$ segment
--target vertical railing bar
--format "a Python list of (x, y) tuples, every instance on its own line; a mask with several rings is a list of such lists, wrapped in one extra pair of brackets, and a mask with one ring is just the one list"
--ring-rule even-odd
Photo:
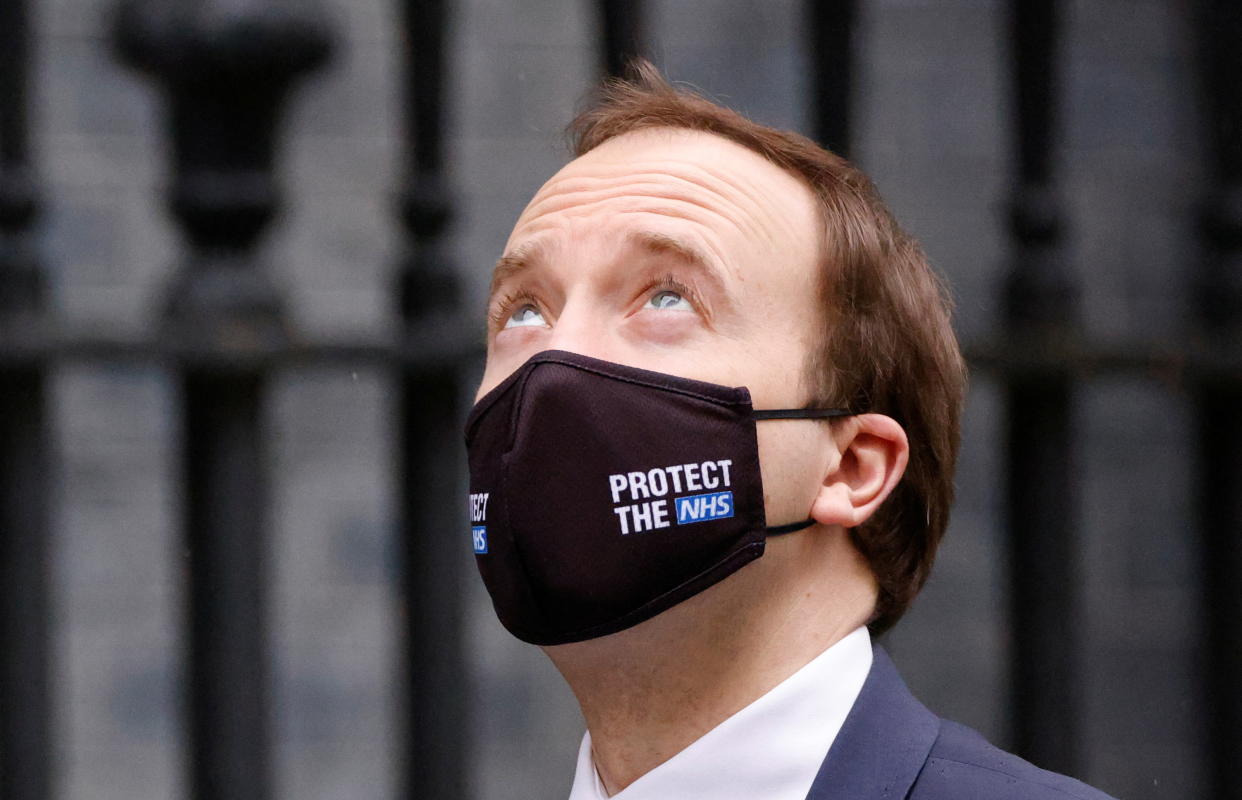
[(24, 167), (28, 158), (27, 103), (27, 91), (29, 52), (29, 25), (27, 0), (11, 0), (0, 6), (0, 34), (4, 47), (0, 49), (0, 160), (7, 168)]
[[(28, 88), (30, 57), (30, 39), (28, 0), (6, 0), (0, 7), (0, 260), (0, 312), (21, 315), (38, 314), (42, 308), (44, 284), (33, 250), (33, 224), (37, 210), (37, 200), (29, 151), (29, 117)], [(22, 323), (16, 317), (9, 322)]]
[(409, 38), (404, 52), (407, 62), (406, 75), (415, 79), (404, 82), (407, 141), (407, 156), (416, 173), (431, 176), (438, 175), (443, 167), (443, 128), (445, 117), (443, 102), (445, 71), (445, 40), (448, 14), (445, 0), (407, 0), (405, 19)]
[(324, 62), (331, 48), (327, 22), (312, 1), (276, 14), (261, 6), (179, 0), (124, 0), (119, 6), (113, 34), (123, 59), (161, 83), (173, 153), (171, 208), (189, 252), (167, 294), (160, 335), (181, 358), (178, 364), (182, 431), (183, 534), (189, 561), (187, 675), (190, 793), (196, 800), (266, 800), (272, 796), (268, 692), (267, 602), (268, 498), (263, 409), (270, 366), (260, 355), (278, 350), (289, 341), (281, 298), (261, 268), (258, 245), (279, 204), (274, 154), (285, 100), (297, 79)]
[(1056, 69), (1056, 47), (1058, 40), (1059, 10), (1055, 2), (1028, 0), (1017, 0), (1013, 7), (1011, 38), (1014, 54), (1014, 69), (1017, 124), (1017, 161), (1019, 178), (1026, 184), (1043, 185), (1052, 177), (1053, 149), (1050, 145), (1056, 132), (1055, 75), (1050, 71)]
[[(42, 360), (9, 364), (0, 369), (0, 796), (9, 800), (47, 800), (52, 793), (50, 684), (49, 503), (51, 457), (47, 413), (47, 365)], [(9, 330), (39, 328), (43, 302), (43, 283), (33, 242), (33, 225), (37, 207), (29, 149), (27, 86), (30, 60), (29, 16), (27, 0), (8, 0), (0, 5), (0, 338)]]
[(262, 800), (271, 796), (267, 692), (268, 671), (266, 609), (267, 491), (263, 442), (265, 431), (260, 419), (266, 380), (258, 371), (239, 371), (236, 375), (189, 367), (180, 377), (183, 429), (182, 477), (185, 493), (183, 520), (189, 563), (189, 704), (193, 765), (193, 796), (202, 800), (230, 798)]
[[(456, 364), (416, 368), (404, 363), (399, 373), (397, 479), (405, 628), (403, 676), (407, 685), (406, 742), (402, 795), (411, 798), (464, 798), (468, 761), (459, 757), (465, 750), (466, 703), (463, 643), (464, 610), (462, 572), (468, 558), (463, 489), (460, 484), (462, 443), (458, 419), (460, 371)], [(451, 202), (443, 170), (445, 50), (449, 21), (447, 0), (401, 0), (404, 39), (405, 169), (397, 203), (407, 239), (397, 272), (400, 317), (408, 332), (436, 318), (452, 331), (460, 306), (460, 283), (444, 242), (451, 215)]]
[(624, 77), (628, 65), (634, 58), (644, 56), (646, 52), (645, 29), (645, 9), (643, 0), (599, 0), (601, 43), (601, 65), (606, 76)]
[(45, 800), (51, 793), (50, 692), (48, 558), (49, 554), (47, 500), (49, 465), (45, 404), (45, 376), (42, 366), (0, 369), (0, 797), (13, 800)]
[[(1201, 375), (1195, 398), (1198, 431), (1197, 476), (1201, 552), (1203, 568), (1205, 729), (1208, 755), (1206, 795), (1223, 800), (1242, 799), (1242, 788), (1236, 779), (1236, 762), (1242, 751), (1242, 575), (1242, 416), (1242, 376), (1230, 372)], [(1231, 0), (1202, 0), (1198, 5), (1200, 67), (1206, 133), (1206, 192), (1202, 202), (1200, 219), (1204, 248), (1197, 300), (1200, 330), (1209, 349), (1236, 353), (1242, 338), (1242, 89), (1237, 78), (1242, 72), (1242, 6)]]
[(806, 35), (807, 60), (811, 76), (811, 133), (822, 145), (845, 158), (850, 156), (851, 100), (854, 54), (854, 40), (857, 12), (857, 0), (842, 0), (838, 2), (823, 2), (819, 0), (806, 0), (803, 6)]
[[(1011, 588), (1013, 743), (1015, 751), (1043, 767), (1071, 774), (1079, 772), (1079, 641), (1082, 616), (1078, 593), (1073, 417), (1075, 389), (1069, 365), (1057, 365), (1033, 371), (1012, 372), (1007, 378), (1007, 502)], [(1011, 202), (1011, 231), (1017, 251), (1005, 288), (1005, 315), (1012, 339), (1040, 348), (1074, 337), (1076, 296), (1062, 253), (1061, 209), (1054, 185), (1059, 7), (1053, 0), (1016, 0), (1011, 5), (1010, 32), (1015, 100), (1017, 182)]]

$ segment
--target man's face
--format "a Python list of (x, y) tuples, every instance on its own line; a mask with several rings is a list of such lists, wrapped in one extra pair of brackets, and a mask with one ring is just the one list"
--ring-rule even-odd
[[(557, 349), (712, 383), (749, 387), (755, 409), (799, 407), (808, 397), (806, 358), (825, 329), (816, 276), (821, 233), (814, 195), (800, 180), (740, 145), (708, 133), (664, 128), (638, 131), (616, 137), (568, 164), (540, 189), (518, 219), (496, 271), (489, 307), (487, 364), (476, 400), (541, 350)], [(826, 424), (804, 421), (759, 424), (758, 430), (768, 525), (804, 519), (823, 473)]]

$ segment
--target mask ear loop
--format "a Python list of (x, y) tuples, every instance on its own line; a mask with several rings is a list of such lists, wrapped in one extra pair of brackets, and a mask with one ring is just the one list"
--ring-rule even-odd
[(768, 527), (764, 529), (766, 536), (776, 536), (791, 533), (805, 529), (815, 524), (815, 519), (808, 519), (804, 520), (777, 526)]
[(752, 420), (759, 421), (766, 420), (813, 419), (834, 418), (854, 415), (856, 412), (840, 408), (829, 408), (827, 409), (786, 409), (752, 410)]
[[(774, 420), (817, 419), (836, 418), (850, 416), (856, 413), (847, 409), (835, 408), (827, 409), (784, 409), (752, 410), (752, 421)], [(770, 536), (775, 536), (803, 530), (815, 524), (815, 519), (808, 519), (800, 521), (765, 528), (765, 535)]]

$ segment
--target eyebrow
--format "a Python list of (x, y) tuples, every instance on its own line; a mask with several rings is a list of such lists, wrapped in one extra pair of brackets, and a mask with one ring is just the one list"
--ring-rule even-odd
[(488, 297), (490, 303), (497, 293), (501, 285), (519, 276), (530, 269), (540, 261), (545, 259), (547, 247), (544, 240), (532, 240), (522, 244), (500, 257), (494, 268), (490, 285)]
[(721, 267), (717, 266), (716, 261), (697, 246), (687, 241), (658, 232), (639, 230), (630, 232), (626, 237), (626, 243), (653, 254), (671, 255), (684, 264), (696, 270), (711, 284), (715, 293), (725, 298), (729, 297)]
[[(711, 256), (692, 243), (660, 232), (645, 230), (636, 230), (628, 233), (624, 241), (626, 246), (635, 247), (651, 254), (672, 256), (697, 272), (710, 284), (713, 292), (725, 300), (730, 299), (722, 269)], [(546, 239), (536, 239), (521, 244), (501, 257), (494, 268), (489, 293), (489, 305), (501, 286), (533, 268), (546, 257), (548, 248)]]

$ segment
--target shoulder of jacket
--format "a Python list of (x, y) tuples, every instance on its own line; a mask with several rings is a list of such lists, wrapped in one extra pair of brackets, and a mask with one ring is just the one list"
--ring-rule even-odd
[(910, 794), (911, 800), (931, 800), (942, 797), (957, 800), (1082, 800), (1115, 800), (1106, 794), (1070, 777), (1041, 769), (1018, 757), (994, 746), (972, 729), (950, 721), (942, 721), (939, 734)]

